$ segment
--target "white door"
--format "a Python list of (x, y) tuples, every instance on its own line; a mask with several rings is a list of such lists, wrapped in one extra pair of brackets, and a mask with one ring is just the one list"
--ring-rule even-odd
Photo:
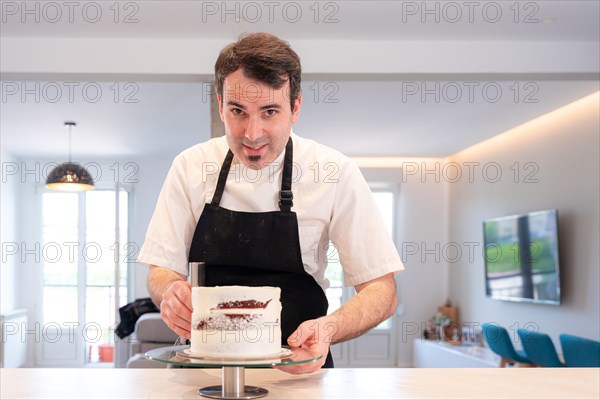
[[(128, 217), (128, 192), (121, 190), (97, 190), (83, 193), (70, 193), (46, 191), (41, 194), (42, 212), (42, 257), (40, 301), (37, 308), (41, 314), (38, 331), (40, 336), (36, 342), (36, 366), (79, 366), (108, 359), (100, 360), (99, 346), (109, 347), (114, 343), (113, 334), (115, 326), (116, 310), (127, 302), (127, 247), (119, 243), (127, 243)], [(109, 355), (111, 348), (102, 351), (104, 356)]]
[[(332, 346), (331, 350), (334, 361), (335, 367), (391, 367), (396, 366), (397, 318), (392, 316), (364, 335), (349, 341)], [(343, 288), (343, 272), (334, 247), (330, 245), (328, 252), (328, 267), (326, 275), (332, 285), (326, 292), (329, 302), (329, 313), (333, 312), (352, 297), (355, 293), (354, 288)], [(379, 209), (390, 233), (394, 237), (395, 206), (397, 201), (397, 191), (391, 188), (380, 188), (372, 187), (373, 194)]]

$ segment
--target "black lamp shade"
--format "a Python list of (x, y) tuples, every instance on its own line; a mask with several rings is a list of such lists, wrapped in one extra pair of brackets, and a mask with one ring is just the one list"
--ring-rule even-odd
[(85, 191), (94, 189), (94, 181), (86, 169), (82, 166), (76, 163), (63, 163), (52, 170), (49, 174), (46, 180), (46, 188), (54, 190), (65, 191)]

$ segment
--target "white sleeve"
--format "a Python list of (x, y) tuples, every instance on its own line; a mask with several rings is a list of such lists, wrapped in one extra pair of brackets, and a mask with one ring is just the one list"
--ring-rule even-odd
[(167, 268), (184, 275), (188, 275), (188, 256), (191, 243), (197, 222), (192, 207), (190, 196), (187, 168), (185, 157), (179, 155), (174, 161), (169, 171), (158, 198), (155, 210), (149, 225), (145, 241), (138, 258), (138, 262)]
[(349, 286), (354, 286), (379, 277), (392, 272), (402, 271), (404, 268), (397, 250), (387, 230), (368, 185), (358, 167), (354, 162), (347, 162), (340, 173), (336, 190), (332, 217), (329, 230), (330, 239), (337, 249), (344, 273), (344, 285)]

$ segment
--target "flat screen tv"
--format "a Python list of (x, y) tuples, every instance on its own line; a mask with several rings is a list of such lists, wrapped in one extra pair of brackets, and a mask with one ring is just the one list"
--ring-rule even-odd
[(542, 303), (559, 305), (561, 301), (560, 288), (560, 276), (558, 242), (558, 225), (557, 210), (545, 210), (523, 214), (490, 219), (483, 222), (485, 275), (486, 294), (489, 298), (512, 301)]

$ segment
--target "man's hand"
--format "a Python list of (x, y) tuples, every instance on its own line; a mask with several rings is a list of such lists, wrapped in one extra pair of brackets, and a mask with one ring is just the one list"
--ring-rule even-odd
[(324, 364), (329, 351), (333, 336), (337, 332), (336, 324), (331, 316), (327, 316), (303, 322), (289, 337), (287, 341), (294, 353), (290, 358), (293, 360), (298, 359), (316, 358), (320, 355), (323, 357), (315, 362), (305, 363), (291, 366), (275, 367), (277, 369), (293, 374), (301, 374), (313, 372), (320, 369)]
[(152, 266), (148, 276), (148, 287), (153, 301), (160, 307), (161, 317), (172, 330), (182, 337), (189, 339), (192, 337), (190, 333), (192, 312), (191, 289), (190, 284), (186, 281), (184, 276), (164, 268)]
[(191, 339), (191, 335), (190, 331), (191, 327), (192, 312), (191, 289), (190, 283), (186, 281), (174, 281), (163, 295), (163, 299), (160, 306), (161, 317), (174, 332), (184, 338)]
[(352, 339), (365, 333), (392, 315), (397, 307), (396, 284), (393, 274), (391, 273), (355, 286), (357, 294), (341, 307), (330, 315), (303, 322), (298, 328), (288, 339), (288, 343), (292, 348), (296, 348), (292, 357), (308, 358), (323, 355), (323, 358), (316, 362), (276, 368), (290, 373), (297, 374), (312, 372), (320, 368), (324, 364), (330, 345)]

